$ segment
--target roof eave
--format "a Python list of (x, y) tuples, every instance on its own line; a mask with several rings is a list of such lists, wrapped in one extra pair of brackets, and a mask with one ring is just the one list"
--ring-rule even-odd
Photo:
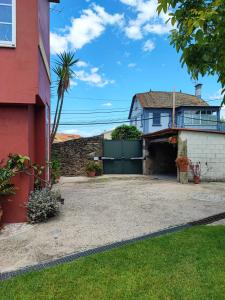
[(133, 109), (134, 101), (136, 97), (136, 94), (135, 94), (132, 99), (132, 101), (129, 113), (128, 118), (129, 119), (131, 119), (131, 114)]

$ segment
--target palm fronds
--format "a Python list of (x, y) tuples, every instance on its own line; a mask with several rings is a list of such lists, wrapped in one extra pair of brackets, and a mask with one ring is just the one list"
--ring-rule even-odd
[(57, 55), (56, 65), (54, 69), (53, 67), (53, 72), (56, 74), (57, 78), (57, 94), (58, 98), (57, 103), (52, 130), (51, 133), (51, 143), (53, 143), (55, 136), (57, 132), (60, 120), (63, 105), (65, 92), (69, 92), (68, 91), (70, 87), (70, 82), (74, 76), (75, 74), (72, 68), (79, 60), (80, 59), (75, 59), (75, 53), (69, 52), (64, 52)]

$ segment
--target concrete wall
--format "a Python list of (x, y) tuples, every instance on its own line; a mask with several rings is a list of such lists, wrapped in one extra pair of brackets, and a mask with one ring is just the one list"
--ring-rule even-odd
[(87, 164), (93, 156), (98, 156), (98, 157), (103, 155), (103, 139), (102, 135), (97, 137), (86, 138), (82, 138), (75, 140), (68, 141), (66, 142), (53, 144), (52, 150), (52, 154), (53, 158), (56, 157), (60, 161), (61, 165), (61, 176), (81, 176), (86, 175), (85, 169)]
[[(225, 134), (220, 134), (204, 132), (197, 132), (181, 131), (179, 134), (179, 138), (183, 141), (187, 140), (187, 154), (189, 159), (194, 163), (201, 162), (201, 167), (202, 172), (201, 179), (204, 181), (225, 181)], [(193, 179), (191, 172), (189, 172), (189, 180)]]

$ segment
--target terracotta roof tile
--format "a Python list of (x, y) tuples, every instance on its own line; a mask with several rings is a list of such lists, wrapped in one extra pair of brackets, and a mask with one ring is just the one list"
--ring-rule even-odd
[(54, 140), (54, 144), (55, 143), (63, 142), (75, 139), (79, 139), (80, 137), (80, 135), (70, 134), (59, 133), (57, 134), (56, 135)]

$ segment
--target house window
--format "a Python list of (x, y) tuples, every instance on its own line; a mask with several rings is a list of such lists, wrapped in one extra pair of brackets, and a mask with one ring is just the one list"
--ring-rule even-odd
[(0, 0), (0, 46), (3, 47), (15, 47), (16, 41), (16, 0)]
[(153, 112), (153, 126), (161, 126), (161, 113), (159, 112)]

